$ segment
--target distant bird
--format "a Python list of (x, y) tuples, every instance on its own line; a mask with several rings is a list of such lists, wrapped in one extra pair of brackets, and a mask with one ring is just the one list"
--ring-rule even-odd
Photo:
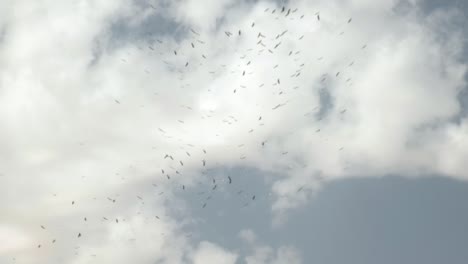
[(230, 176), (228, 176), (229, 184), (233, 183), (232, 182), (232, 180)]
[(81, 233), (79, 233), (77, 237), (80, 238), (81, 237)]
[(191, 28), (190, 27), (190, 31), (195, 34), (197, 35), (201, 35), (200, 34)]
[(252, 200), (255, 200), (256, 196), (254, 195), (253, 194)]
[(352, 20), (352, 18), (350, 18), (347, 23), (350, 23)]

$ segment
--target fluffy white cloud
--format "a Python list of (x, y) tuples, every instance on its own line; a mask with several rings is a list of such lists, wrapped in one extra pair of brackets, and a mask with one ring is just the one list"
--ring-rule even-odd
[(199, 246), (195, 252), (194, 251), (193, 262), (195, 264), (211, 263), (230, 264), (235, 264), (237, 259), (237, 255), (235, 253), (229, 252), (222, 248), (211, 243), (207, 242), (201, 242)]
[[(234, 1), (154, 1), (150, 4), (130, 1), (85, 1), (62, 2), (42, 1), (2, 1), (0, 11), (0, 155), (3, 162), (0, 168), (0, 194), (1, 224), (14, 242), (0, 249), (6, 256), (28, 263), (85, 263), (93, 258), (100, 263), (125, 263), (129, 261), (173, 263), (209, 262), (222, 258), (234, 264), (238, 255), (208, 242), (196, 246), (180, 228), (192, 220), (177, 196), (177, 189), (194, 187), (204, 179), (203, 169), (221, 166), (251, 166), (284, 177), (272, 179), (276, 201), (272, 206), (276, 213), (301, 205), (326, 181), (356, 176), (376, 177), (389, 174), (416, 176), (433, 173), (466, 180), (468, 149), (465, 145), (468, 120), (463, 115), (459, 123), (452, 122), (462, 109), (457, 97), (465, 85), (466, 65), (460, 60), (464, 42), (460, 32), (451, 22), (461, 14), (451, 9), (422, 15), (415, 0), (404, 11), (396, 8), (398, 1), (311, 1), (293, 0), (285, 10), (272, 2)], [(123, 38), (114, 27), (117, 23), (129, 23), (134, 28), (144, 27), (146, 19), (155, 16), (177, 23), (168, 32), (131, 39)], [(249, 263), (295, 263), (296, 254), (289, 250), (260, 249), (248, 259)], [(183, 220), (172, 215), (172, 210), (182, 211)]]
[(255, 238), (255, 233), (251, 230), (242, 230), (239, 235), (243, 238), (250, 244), (252, 252), (250, 255), (246, 256), (244, 260), (246, 264), (278, 264), (282, 263), (301, 264), (302, 260), (301, 256), (297, 249), (293, 247), (289, 246), (284, 246), (280, 247), (276, 250), (269, 246), (263, 245), (257, 242), (254, 242)]

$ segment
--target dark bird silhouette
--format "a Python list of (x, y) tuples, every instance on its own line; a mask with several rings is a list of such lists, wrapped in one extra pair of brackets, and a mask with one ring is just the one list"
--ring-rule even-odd
[(190, 31), (195, 34), (199, 36), (200, 34), (191, 28), (190, 27)]
[(233, 183), (232, 182), (232, 180), (230, 176), (228, 176), (229, 184)]

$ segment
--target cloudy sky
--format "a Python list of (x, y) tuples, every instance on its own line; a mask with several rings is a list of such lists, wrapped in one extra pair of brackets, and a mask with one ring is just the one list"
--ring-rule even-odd
[(87, 0), (63, 1), (41, 0), (0, 0), (0, 263), (100, 264), (153, 263), (234, 264), (307, 264), (468, 263), (468, 106), (467, 71), (468, 1), (456, 0), (289, 0)]

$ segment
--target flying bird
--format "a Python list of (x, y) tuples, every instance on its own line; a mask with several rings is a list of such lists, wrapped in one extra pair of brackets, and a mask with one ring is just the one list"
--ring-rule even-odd
[(190, 27), (190, 31), (195, 34), (199, 36), (200, 34), (191, 28)]

